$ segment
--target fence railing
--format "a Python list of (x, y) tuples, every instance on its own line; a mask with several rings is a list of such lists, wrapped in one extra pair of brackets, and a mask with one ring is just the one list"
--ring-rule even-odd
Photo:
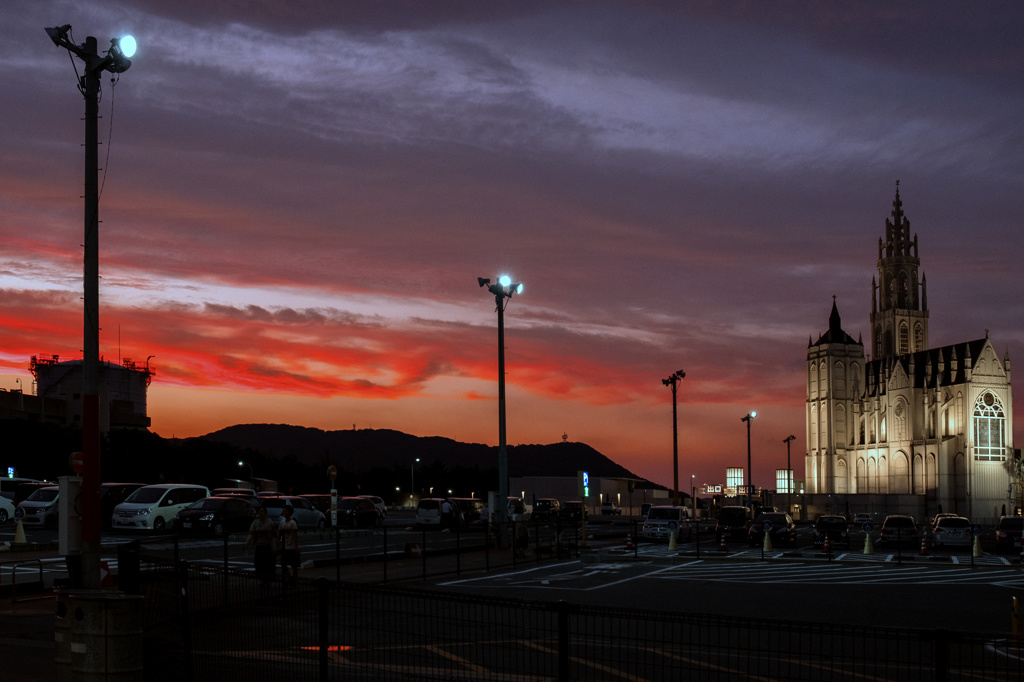
[(987, 680), (992, 682), (1024, 680), (1024, 651), (1019, 640), (961, 632), (819, 624), (574, 605), (332, 581), (324, 578), (262, 587), (251, 571), (204, 563), (152, 561), (143, 556), (136, 586), (145, 599), (145, 679), (184, 682), (231, 679), (259, 680), (392, 680), (557, 681), (622, 680), (664, 682), (684, 680), (899, 681)]

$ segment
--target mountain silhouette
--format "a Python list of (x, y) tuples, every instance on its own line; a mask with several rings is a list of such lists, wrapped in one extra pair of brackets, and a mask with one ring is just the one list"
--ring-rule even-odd
[[(269, 458), (290, 458), (307, 465), (330, 463), (354, 472), (366, 471), (373, 468), (400, 466), (407, 467), (419, 457), (419, 466), (428, 466), (435, 461), (449, 468), (457, 467), (487, 469), (497, 467), (497, 447), (475, 443), (465, 443), (438, 436), (420, 437), (389, 429), (361, 429), (326, 431), (314, 428), (280, 424), (239, 424), (198, 437), (204, 440), (224, 443), (256, 451)], [(509, 475), (514, 477), (531, 476), (576, 476), (578, 471), (586, 471), (593, 477), (644, 479), (636, 475), (586, 444), (573, 442), (562, 442), (544, 445), (538, 444), (507, 446)]]

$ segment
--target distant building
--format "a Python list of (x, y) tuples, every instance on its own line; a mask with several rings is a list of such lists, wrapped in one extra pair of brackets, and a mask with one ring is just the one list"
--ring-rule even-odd
[(897, 188), (890, 220), (886, 219), (886, 238), (879, 240), (878, 279), (872, 281), (871, 356), (866, 357), (863, 343), (843, 330), (837, 306), (834, 300), (827, 331), (807, 347), (806, 443), (805, 474), (808, 503), (821, 513), (827, 503), (833, 511), (904, 511), (923, 519), (940, 511), (959, 513), (979, 521), (995, 520), (1007, 506), (1014, 457), (1012, 419), (1011, 365), (1008, 350), (1001, 360), (986, 333), (985, 338), (929, 349), (927, 287), (920, 265), (917, 236), (912, 237)]
[[(35, 378), (36, 395), (24, 395), (19, 392), (10, 392), (0, 407), (0, 411), (9, 417), (61, 423), (65, 425), (80, 425), (82, 420), (83, 360), (60, 360), (59, 355), (31, 357), (30, 370)], [(100, 431), (130, 428), (147, 429), (151, 423), (147, 413), (147, 390), (153, 375), (150, 365), (138, 366), (130, 359), (124, 359), (120, 365), (104, 361), (100, 361)]]

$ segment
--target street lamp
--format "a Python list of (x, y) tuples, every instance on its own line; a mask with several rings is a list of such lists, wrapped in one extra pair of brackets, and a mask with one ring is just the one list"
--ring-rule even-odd
[(414, 475), (414, 467), (415, 463), (419, 462), (421, 458), (417, 458), (410, 464), (411, 475), (410, 498), (415, 494)]
[(250, 483), (251, 489), (255, 490), (254, 475), (252, 464), (244, 461), (240, 460), (239, 459), (238, 464), (239, 467), (248, 466), (250, 473)]
[(77, 86), (85, 99), (84, 257), (84, 292), (82, 413), (83, 465), (80, 504), (82, 526), (81, 561), (81, 587), (97, 590), (100, 586), (100, 435), (98, 290), (99, 286), (98, 263), (98, 110), (101, 74), (105, 71), (120, 75), (132, 65), (129, 59), (135, 52), (136, 41), (129, 36), (111, 39), (109, 48), (103, 56), (99, 56), (96, 37), (88, 36), (83, 44), (74, 44), (70, 38), (71, 25), (44, 29), (54, 44), (67, 50), (85, 63)]
[(677, 386), (685, 376), (684, 370), (678, 370), (666, 379), (661, 380), (664, 386), (671, 386), (672, 394), (673, 418), (673, 506), (679, 506), (678, 458), (678, 441), (677, 418)]
[(748, 506), (753, 516), (753, 505), (752, 494), (753, 490), (751, 466), (751, 444), (750, 425), (757, 413), (753, 411), (744, 416), (740, 420), (747, 423), (747, 456), (748, 454), (747, 479)]
[(499, 450), (498, 454), (499, 494), (499, 504), (497, 504), (497, 521), (504, 522), (507, 516), (508, 480), (508, 469), (506, 443), (505, 399), (504, 329), (503, 312), (513, 294), (522, 293), (523, 287), (522, 283), (514, 283), (509, 275), (501, 275), (496, 283), (492, 284), (489, 279), (478, 277), (478, 286), (487, 288), (488, 292), (494, 295), (498, 320), (498, 356), (499, 364), (498, 371), (499, 393)]
[(790, 454), (791, 450), (790, 446), (792, 441), (796, 439), (795, 435), (790, 435), (782, 441), (785, 442), (787, 446), (787, 513), (791, 513), (791, 496), (794, 485), (793, 476), (793, 472), (791, 466), (791, 458)]

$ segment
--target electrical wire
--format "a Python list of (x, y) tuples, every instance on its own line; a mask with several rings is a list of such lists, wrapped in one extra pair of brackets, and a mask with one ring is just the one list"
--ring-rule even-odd
[(100, 185), (98, 199), (102, 197), (104, 187), (107, 174), (107, 168), (109, 163), (112, 135), (112, 131), (114, 119), (114, 92), (116, 84), (119, 82), (119, 73), (116, 76), (111, 78), (110, 117), (108, 128), (108, 136), (107, 147), (103, 169), (103, 176)]

